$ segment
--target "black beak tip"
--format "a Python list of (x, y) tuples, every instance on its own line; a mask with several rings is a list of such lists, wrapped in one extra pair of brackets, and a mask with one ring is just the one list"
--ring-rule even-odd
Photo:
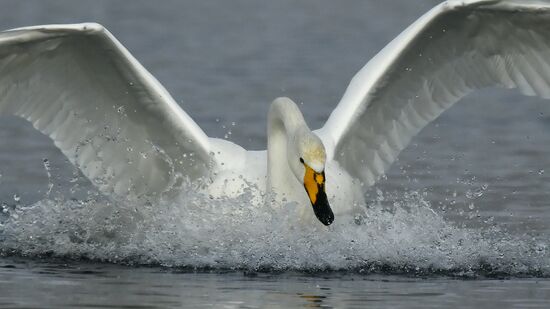
[(320, 222), (327, 226), (331, 225), (334, 221), (334, 215), (331, 208), (330, 207), (328, 200), (325, 193), (324, 192), (320, 194), (319, 193), (316, 203), (312, 205), (313, 207), (314, 212), (316, 216)]
[(331, 210), (331, 212), (323, 216), (318, 215), (317, 217), (321, 223), (322, 223), (326, 226), (328, 226), (332, 224), (334, 220), (334, 215)]

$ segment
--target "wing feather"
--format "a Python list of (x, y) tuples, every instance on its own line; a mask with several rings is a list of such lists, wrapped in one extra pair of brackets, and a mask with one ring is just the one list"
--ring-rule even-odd
[[(12, 114), (27, 119), (36, 128), (53, 139), (56, 146), (95, 184), (104, 192), (128, 196), (153, 196), (171, 190), (175, 183), (186, 177), (194, 179), (207, 175), (212, 162), (208, 137), (178, 105), (160, 84), (108, 31), (98, 24), (40, 26), (16, 29), (0, 33), (0, 114)], [(186, 159), (188, 154), (193, 154), (194, 161)]]
[(323, 127), (317, 131), (325, 144), (329, 158), (333, 158), (352, 175), (371, 185), (382, 175), (418, 132), (461, 98), (477, 89), (493, 86), (507, 88), (517, 88), (524, 94), (550, 98), (550, 1), (536, 0), (456, 0), (443, 3), (428, 12), (408, 28), (360, 70), (352, 80), (342, 99)]

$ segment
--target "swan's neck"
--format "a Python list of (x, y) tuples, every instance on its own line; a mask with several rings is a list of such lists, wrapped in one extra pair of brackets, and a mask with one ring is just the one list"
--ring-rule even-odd
[[(292, 171), (288, 161), (289, 151), (289, 140), (294, 137), (297, 131), (302, 128), (307, 126), (303, 117), (300, 111), (294, 102), (287, 98), (278, 98), (271, 104), (268, 116), (268, 144), (267, 148), (268, 154), (268, 171), (267, 192), (275, 192), (275, 197), (280, 200), (284, 198), (293, 198), (292, 194), (298, 189), (303, 189), (303, 184), (299, 183), (296, 177)], [(296, 160), (300, 160), (297, 156)]]

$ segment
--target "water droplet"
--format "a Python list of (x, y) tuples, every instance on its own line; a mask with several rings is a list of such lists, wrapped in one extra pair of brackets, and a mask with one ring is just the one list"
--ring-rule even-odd
[(474, 190), (468, 190), (466, 193), (466, 197), (469, 199), (475, 199), (481, 197), (487, 189), (488, 188), (488, 184), (483, 184), (478, 188)]

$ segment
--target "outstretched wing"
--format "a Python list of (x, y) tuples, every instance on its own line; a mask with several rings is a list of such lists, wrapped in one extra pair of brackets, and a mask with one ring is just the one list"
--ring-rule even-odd
[(13, 114), (27, 119), (40, 131), (52, 138), (58, 148), (96, 185), (104, 192), (134, 197), (157, 195), (172, 188), (185, 177), (195, 179), (206, 174), (211, 160), (208, 138), (196, 124), (177, 104), (165, 89), (108, 31), (98, 24), (78, 24), (74, 25), (50, 25), (16, 29), (0, 33), (0, 114)]
[(372, 185), (393, 162), (399, 153), (420, 130), (461, 98), (474, 90), (491, 86), (517, 88), (524, 94), (550, 98), (550, 2), (537, 0), (511, 0), (507, 1), (489, 0), (446, 1), (425, 14), (395, 39), (359, 71), (352, 80), (338, 106), (332, 113), (324, 127), (317, 131), (327, 148), (328, 156), (334, 159), (352, 175), (359, 178), (366, 184)]

